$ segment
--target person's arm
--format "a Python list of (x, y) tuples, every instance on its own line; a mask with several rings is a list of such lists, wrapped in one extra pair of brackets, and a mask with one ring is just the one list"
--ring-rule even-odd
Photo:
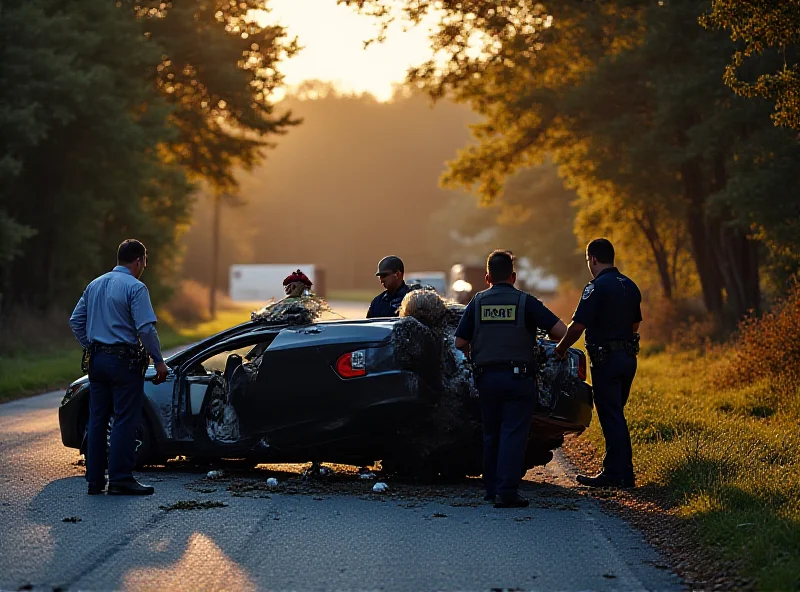
[[(157, 319), (150, 300), (147, 288), (142, 284), (135, 288), (131, 296), (131, 313), (137, 333), (148, 353), (153, 359), (156, 370), (156, 376), (153, 381), (153, 385), (162, 383), (167, 379), (168, 369), (160, 352), (160, 344), (155, 327)], [(149, 346), (145, 341), (149, 341)]]
[(568, 327), (566, 333), (557, 345), (554, 351), (555, 355), (563, 359), (566, 355), (568, 350), (574, 343), (578, 341), (589, 323), (593, 321), (597, 313), (598, 299), (596, 292), (596, 287), (594, 283), (589, 283), (584, 289), (580, 300), (573, 315), (572, 321)]
[(585, 329), (584, 325), (573, 320), (566, 329), (565, 333), (557, 345), (554, 350), (555, 355), (563, 359), (566, 355), (568, 350), (582, 335)]
[(161, 350), (161, 346), (157, 331), (154, 323), (148, 323), (141, 328), (138, 332), (138, 335), (142, 343), (156, 366), (164, 362)]
[(368, 308), (368, 310), (366, 316), (367, 319), (374, 318), (375, 316), (373, 308), (375, 303), (375, 300), (373, 299)]
[(83, 348), (87, 348), (90, 345), (87, 334), (87, 311), (84, 294), (82, 295), (77, 304), (70, 318), (69, 323), (73, 333), (80, 344)]
[(566, 332), (567, 328), (563, 321), (551, 311), (538, 299), (528, 294), (528, 299), (526, 303), (526, 326), (532, 335), (536, 335), (537, 329), (545, 330), (550, 338), (556, 340), (561, 339)]
[(548, 330), (548, 336), (552, 339), (557, 341), (563, 338), (566, 334), (568, 329), (564, 322), (560, 318), (555, 325)]
[(474, 333), (475, 322), (474, 309), (474, 298), (466, 307), (455, 333), (455, 347), (469, 357), (470, 351), (470, 343)]

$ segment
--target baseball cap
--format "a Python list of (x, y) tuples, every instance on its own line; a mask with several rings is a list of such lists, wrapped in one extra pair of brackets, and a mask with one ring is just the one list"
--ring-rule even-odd
[(378, 269), (375, 275), (378, 276), (382, 273), (388, 272), (393, 273), (398, 271), (404, 274), (404, 263), (398, 256), (387, 256), (380, 260), (378, 264)]

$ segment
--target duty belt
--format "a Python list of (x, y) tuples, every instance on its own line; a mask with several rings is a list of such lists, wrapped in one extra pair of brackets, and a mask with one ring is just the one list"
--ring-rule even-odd
[(593, 365), (602, 365), (608, 354), (619, 351), (624, 351), (633, 357), (637, 356), (639, 352), (639, 335), (637, 332), (631, 340), (614, 340), (605, 342), (601, 344), (585, 344)]
[(136, 344), (112, 344), (92, 343), (84, 352), (81, 366), (83, 371), (88, 373), (90, 370), (92, 357), (98, 353), (104, 353), (128, 359), (130, 369), (140, 371), (143, 376), (149, 364), (149, 357), (143, 345), (140, 342)]
[(504, 363), (493, 363), (481, 365), (475, 367), (475, 372), (477, 376), (488, 370), (506, 370), (511, 372), (515, 375), (522, 377), (534, 375), (534, 367), (529, 363), (502, 362)]
[(96, 353), (100, 352), (110, 354), (127, 354), (138, 351), (138, 346), (131, 344), (113, 344), (92, 343), (90, 347), (91, 353)]

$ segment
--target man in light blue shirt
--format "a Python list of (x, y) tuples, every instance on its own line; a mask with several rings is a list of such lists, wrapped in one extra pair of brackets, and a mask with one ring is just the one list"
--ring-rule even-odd
[[(89, 370), (90, 392), (90, 410), (86, 462), (86, 477), (90, 496), (105, 491), (105, 469), (109, 474), (108, 493), (114, 495), (148, 495), (154, 492), (153, 488), (139, 484), (133, 476), (136, 448), (136, 430), (140, 424), (144, 394), (144, 371), (138, 355), (141, 343), (156, 366), (155, 385), (165, 381), (168, 369), (163, 359), (155, 326), (156, 318), (146, 286), (139, 280), (147, 264), (146, 248), (139, 240), (127, 239), (119, 245), (117, 257), (118, 265), (111, 271), (93, 280), (87, 287), (71, 315), (70, 325), (79, 343), (91, 353)], [(107, 448), (107, 427), (112, 413), (114, 417), (109, 450)]]

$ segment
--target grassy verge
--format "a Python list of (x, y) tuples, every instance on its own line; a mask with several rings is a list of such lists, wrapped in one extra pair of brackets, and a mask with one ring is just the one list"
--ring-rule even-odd
[[(75, 343), (69, 342), (59, 346), (15, 353), (10, 356), (0, 357), (0, 402), (11, 400), (39, 392), (63, 388), (80, 375), (81, 348)], [(216, 320), (201, 323), (189, 326), (173, 326), (161, 322), (158, 328), (163, 349), (166, 350), (196, 341), (249, 319), (250, 309), (233, 308), (220, 311)]]
[[(667, 492), (680, 518), (693, 523), (706, 546), (741, 565), (745, 575), (755, 581), (758, 588), (766, 590), (800, 590), (800, 416), (797, 403), (800, 393), (795, 386), (793, 393), (767, 379), (744, 386), (722, 388), (708, 376), (709, 369), (721, 362), (719, 354), (661, 352), (641, 359), (634, 388), (626, 410), (632, 438), (639, 485), (653, 485)], [(586, 434), (602, 452), (603, 442), (598, 422), (594, 422)]]

